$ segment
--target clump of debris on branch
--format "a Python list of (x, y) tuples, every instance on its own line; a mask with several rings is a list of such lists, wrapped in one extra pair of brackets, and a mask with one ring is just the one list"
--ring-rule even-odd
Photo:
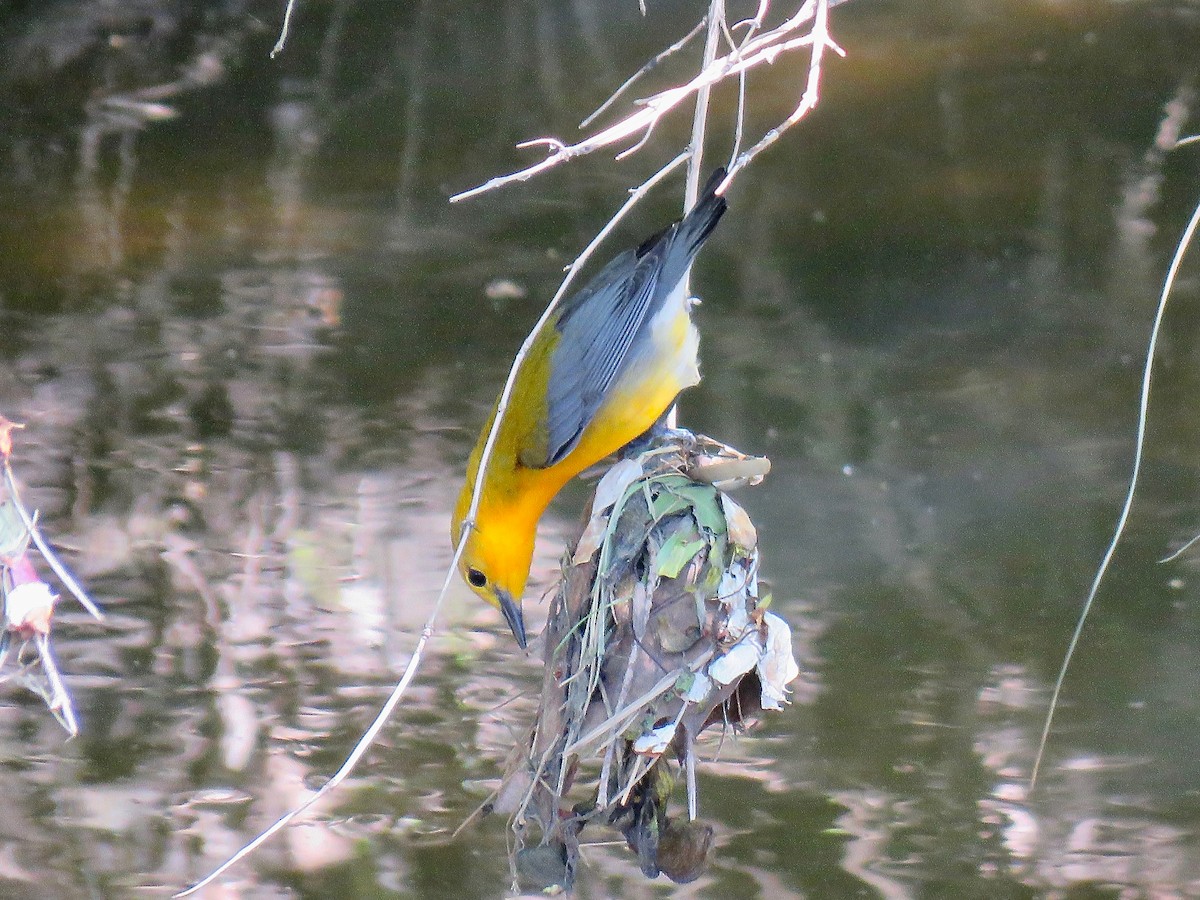
[[(699, 821), (695, 740), (705, 728), (742, 729), (764, 711), (783, 708), (789, 683), (799, 675), (787, 622), (768, 609), (771, 598), (759, 586), (757, 532), (746, 512), (726, 491), (763, 480), (770, 461), (744, 455), (707, 438), (670, 430), (634, 457), (620, 460), (599, 483), (582, 534), (564, 556), (564, 570), (545, 631), (545, 668), (539, 711), (526, 739), (516, 747), (490, 810), (511, 815), (515, 835), (514, 874), (524, 889), (572, 889), (584, 827), (603, 824), (621, 830), (648, 878), (663, 874), (680, 883), (701, 875), (712, 843), (712, 827)], [(686, 783), (686, 815), (672, 815), (669, 802), (678, 781)]]

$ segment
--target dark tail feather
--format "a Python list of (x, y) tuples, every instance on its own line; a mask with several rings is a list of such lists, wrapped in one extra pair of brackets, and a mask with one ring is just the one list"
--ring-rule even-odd
[(667, 226), (644, 240), (636, 250), (636, 258), (640, 259), (653, 250), (664, 240), (678, 240), (686, 252), (685, 266), (689, 263), (709, 236), (728, 207), (725, 199), (715, 195), (715, 189), (725, 178), (726, 170), (719, 166), (712, 174), (701, 192), (696, 204), (681, 221)]
[(726, 177), (726, 170), (719, 166), (711, 175), (700, 193), (697, 203), (688, 213), (678, 226), (679, 238), (686, 248), (689, 261), (696, 254), (715, 228), (727, 208), (727, 202), (724, 197), (715, 194), (716, 189)]

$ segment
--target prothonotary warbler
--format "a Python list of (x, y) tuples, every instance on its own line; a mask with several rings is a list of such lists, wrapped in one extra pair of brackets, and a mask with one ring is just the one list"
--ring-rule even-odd
[[(726, 200), (714, 192), (726, 173), (715, 171), (692, 210), (681, 220), (610, 261), (586, 286), (565, 300), (537, 332), (517, 374), (482, 481), (480, 501), (458, 566), (465, 581), (480, 597), (503, 613), (520, 647), (527, 646), (521, 601), (530, 569), (537, 523), (550, 501), (572, 477), (642, 435), (657, 422), (683, 389), (698, 383), (698, 333), (689, 315), (692, 304), (684, 282), (688, 267), (726, 209)], [(451, 527), (452, 542), (456, 543), (473, 498), (480, 459), (495, 417), (494, 409), (469, 459), (465, 484), (457, 503)]]

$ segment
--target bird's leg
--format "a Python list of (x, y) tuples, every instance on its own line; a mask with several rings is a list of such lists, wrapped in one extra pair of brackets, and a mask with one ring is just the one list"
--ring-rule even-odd
[(690, 430), (683, 428), (673, 428), (668, 426), (669, 415), (675, 404), (671, 405), (647, 430), (624, 446), (618, 453), (620, 459), (635, 458), (654, 445), (669, 442), (684, 445), (694, 442), (695, 436)]

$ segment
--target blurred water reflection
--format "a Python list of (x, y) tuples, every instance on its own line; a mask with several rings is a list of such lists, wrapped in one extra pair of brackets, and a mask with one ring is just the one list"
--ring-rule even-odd
[[(104, 627), (65, 605), (55, 639), (79, 707), (83, 736), (69, 744), (36, 700), (7, 688), (0, 721), (7, 816), (0, 828), (0, 894), (13, 897), (152, 896), (201, 875), (338, 765), (403, 665), (449, 561), (445, 527), (468, 447), (516, 347), (572, 257), (654, 159), (573, 164), (540, 182), (451, 208), (444, 197), (517, 163), (516, 140), (562, 132), (697, 14), (688, 3), (619, 4), (502, 2), (465, 11), (432, 3), (305, 3), (287, 54), (267, 62), (278, 3), (164, 3), (20, 5), (4, 14), (0, 194), (0, 412), (26, 424), (15, 461), (29, 496), (111, 616)], [(1200, 897), (1196, 567), (1195, 554), (1165, 567), (1153, 561), (1199, 527), (1197, 372), (1194, 263), (1169, 320), (1145, 486), (1129, 537), (1074, 666), (1038, 795), (1024, 791), (1049, 684), (1124, 488), (1141, 351), (1165, 261), (1200, 188), (1196, 155), (1153, 150), (1165, 103), (1191, 111), (1200, 21), (1188, 3), (853, 4), (834, 21), (850, 59), (830, 68), (822, 109), (737, 183), (729, 224), (700, 264), (705, 382), (684, 401), (684, 422), (775, 462), (768, 484), (744, 495), (805, 670), (792, 707), (749, 737), (708, 743), (700, 790), (719, 842), (709, 874), (672, 897)], [(358, 774), (313, 823), (295, 828), (230, 880), (243, 896), (499, 897), (508, 876), (503, 823), (487, 819), (456, 840), (449, 834), (484, 799), (531, 708), (537, 669), (518, 655), (497, 618), (456, 587), (423, 678)], [(579, 896), (661, 896), (622, 846), (588, 848)], [(533, 583), (546, 587), (584, 487), (572, 487), (545, 526)], [(764, 76), (752, 115), (771, 123), (794, 105), (799, 74), (783, 65)], [(628, 229), (637, 235), (677, 205), (666, 191)]]

